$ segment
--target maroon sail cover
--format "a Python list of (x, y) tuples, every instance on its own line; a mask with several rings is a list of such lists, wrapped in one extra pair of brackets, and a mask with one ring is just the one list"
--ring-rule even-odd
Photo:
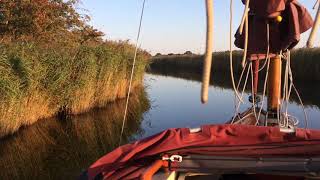
[(170, 155), (174, 154), (183, 155), (194, 154), (220, 156), (245, 157), (308, 157), (320, 155), (320, 131), (313, 130), (297, 129), (295, 133), (283, 133), (276, 127), (262, 127), (239, 125), (206, 125), (201, 127), (201, 131), (196, 133), (190, 133), (189, 128), (170, 129), (140, 141), (122, 146), (116, 149), (112, 152), (104, 156), (94, 163), (87, 171), (88, 179), (93, 179), (98, 176), (104, 179), (132, 179), (139, 178), (146, 168), (151, 165), (154, 161), (160, 159), (162, 154), (166, 154)]
[[(270, 53), (278, 53), (282, 50), (292, 49), (299, 42), (301, 34), (311, 28), (313, 24), (313, 21), (311, 16), (306, 9), (295, 0), (250, 0), (249, 24), (248, 47), (248, 54), (251, 59), (255, 59), (257, 55), (263, 55), (267, 53), (268, 42), (267, 39), (267, 24), (269, 24), (269, 35)], [(239, 48), (244, 49), (245, 30), (240, 36), (239, 29), (235, 36), (235, 45)], [(276, 22), (274, 18), (280, 15), (282, 17), (282, 21), (280, 23)], [(246, 0), (242, 0), (244, 4)]]

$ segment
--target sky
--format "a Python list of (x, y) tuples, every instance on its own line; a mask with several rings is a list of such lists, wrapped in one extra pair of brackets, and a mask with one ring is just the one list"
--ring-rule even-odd
[[(145, 10), (143, 18), (141, 35), (139, 46), (152, 54), (161, 53), (161, 54), (176, 53), (183, 53), (189, 50), (195, 53), (203, 53), (205, 49), (205, 31), (206, 27), (205, 8), (205, 0), (146, 0)], [(82, 3), (78, 5), (79, 10), (86, 13), (91, 16), (91, 20), (90, 24), (106, 34), (105, 38), (113, 40), (130, 40), (131, 43), (135, 43), (143, 0), (82, 0)], [(214, 0), (214, 51), (224, 51), (229, 49), (229, 10), (230, 0)], [(233, 7), (234, 20), (232, 33), (234, 34), (239, 24), (243, 11), (244, 7), (240, 0), (235, 0)], [(311, 9), (316, 0), (299, 0), (309, 11), (314, 18), (316, 11)], [(310, 30), (302, 35), (301, 41), (297, 47), (304, 47)], [(320, 33), (318, 31), (317, 44), (320, 44)]]

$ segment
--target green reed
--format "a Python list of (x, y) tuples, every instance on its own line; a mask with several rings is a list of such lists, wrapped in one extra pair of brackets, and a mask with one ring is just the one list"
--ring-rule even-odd
[[(113, 42), (113, 40), (96, 45), (81, 45), (77, 47), (58, 47), (44, 48), (32, 43), (18, 43), (0, 46), (0, 137), (7, 134), (15, 132), (19, 127), (31, 124), (41, 119), (53, 116), (60, 112), (71, 114), (76, 114), (84, 112), (94, 107), (101, 107), (114, 100), (125, 97), (127, 90), (129, 77), (132, 65), (132, 60), (135, 48), (126, 41)], [(145, 51), (139, 50), (133, 84), (135, 86), (141, 85), (145, 68), (148, 63), (148, 55)]]

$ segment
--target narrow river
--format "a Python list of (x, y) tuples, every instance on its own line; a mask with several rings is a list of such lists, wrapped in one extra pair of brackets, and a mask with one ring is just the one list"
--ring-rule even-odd
[[(72, 116), (65, 120), (54, 118), (40, 121), (34, 125), (22, 129), (14, 135), (0, 140), (0, 179), (74, 179), (92, 163), (100, 157), (117, 147), (120, 133), (123, 113), (125, 104), (124, 99), (100, 109), (96, 109), (82, 115)], [(159, 132), (167, 128), (180, 127), (197, 127), (203, 124), (215, 123), (223, 123), (229, 120), (234, 114), (234, 96), (233, 91), (225, 86), (211, 86), (209, 93), (209, 103), (205, 105), (200, 104), (200, 82), (174, 77), (147, 74), (145, 77), (145, 89), (138, 89), (130, 100), (128, 118), (123, 139), (124, 144)], [(305, 107), (308, 114), (309, 122), (309, 127), (315, 129), (320, 129), (320, 113), (318, 100), (319, 96), (311, 98), (317, 101), (308, 101)], [(289, 107), (289, 112), (300, 120), (300, 127), (304, 126), (304, 115), (301, 107), (297, 101), (292, 100)], [(251, 106), (247, 104), (240, 108), (244, 110)], [(247, 99), (248, 95), (247, 93), (244, 98)], [(316, 94), (317, 92), (308, 94)]]

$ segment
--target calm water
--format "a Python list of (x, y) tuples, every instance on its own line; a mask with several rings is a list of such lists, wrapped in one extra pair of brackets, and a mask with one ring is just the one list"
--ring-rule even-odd
[[(144, 136), (150, 135), (171, 127), (196, 127), (203, 124), (214, 123), (223, 123), (231, 119), (234, 113), (234, 95), (232, 90), (228, 88), (216, 86), (215, 87), (211, 86), (209, 93), (209, 102), (205, 105), (201, 104), (200, 99), (200, 90), (201, 86), (200, 82), (167, 76), (155, 75), (145, 75), (145, 83), (150, 86), (147, 89), (153, 108), (144, 115), (150, 121), (144, 121), (142, 124), (142, 128), (146, 132)], [(307, 104), (305, 107), (309, 120), (309, 128), (320, 129), (320, 110), (317, 105)], [(293, 101), (290, 103), (289, 110), (290, 114), (296, 117), (300, 120), (300, 127), (304, 127), (304, 114), (302, 108), (298, 102)], [(249, 101), (248, 103), (242, 106), (241, 109), (244, 110), (250, 107)], [(246, 94), (244, 100), (248, 99), (249, 94)]]
[[(30, 127), (21, 130), (13, 136), (0, 140), (0, 179), (74, 179), (86, 168), (93, 162), (101, 156), (117, 147), (121, 128), (121, 123), (124, 106), (124, 101), (122, 100), (101, 109), (97, 109), (85, 114), (71, 117), (67, 120), (51, 119), (41, 121)], [(226, 86), (220, 86), (211, 87), (209, 93), (209, 103), (205, 105), (201, 105), (199, 96), (200, 88), (200, 83), (196, 81), (186, 80), (181, 78), (148, 74), (145, 77), (146, 88), (140, 90), (131, 98), (129, 106), (128, 123), (127, 121), (123, 142), (128, 142), (148, 136), (168, 128), (177, 127), (197, 127), (203, 124), (216, 123), (224, 123), (232, 117), (234, 112), (234, 99), (233, 92)], [(320, 102), (311, 101), (307, 103), (306, 110), (309, 117), (309, 123), (311, 128), (320, 129), (320, 111), (318, 105)], [(302, 108), (294, 101), (292, 101), (289, 108), (291, 114), (298, 117), (303, 125), (304, 118)], [(244, 110), (251, 105), (247, 104), (241, 108)], [(310, 94), (317, 94), (317, 92), (307, 94), (309, 99)], [(317, 99), (320, 97), (314, 97), (313, 99)], [(247, 93), (245, 99), (249, 96)]]

